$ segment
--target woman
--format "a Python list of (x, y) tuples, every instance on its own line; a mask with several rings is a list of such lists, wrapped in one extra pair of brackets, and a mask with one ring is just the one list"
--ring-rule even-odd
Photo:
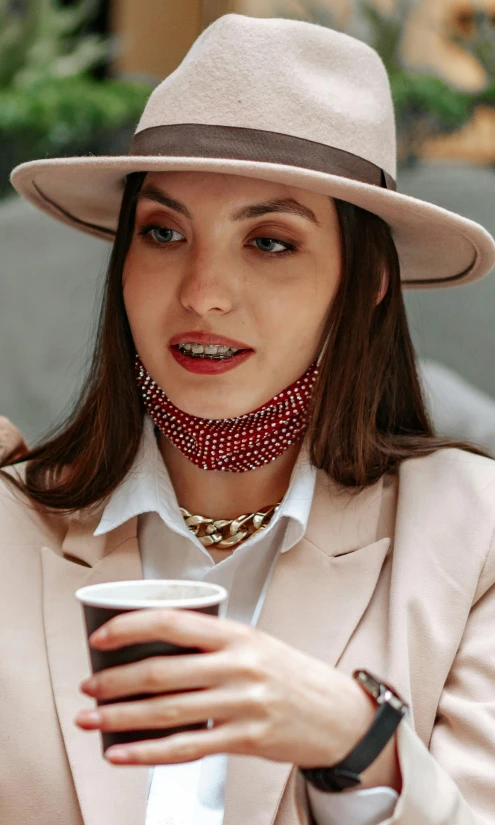
[[(495, 263), (495, 243), (481, 227), (452, 213), (396, 193), (393, 109), (385, 70), (375, 52), (352, 38), (304, 22), (226, 15), (203, 32), (181, 65), (150, 97), (128, 157), (49, 160), (23, 164), (12, 177), (16, 189), (47, 213), (84, 231), (115, 239), (93, 363), (82, 395), (61, 430), (3, 472), (2, 523), (2, 672), (7, 699), (2, 702), (1, 820), (32, 825), (58, 820), (79, 825), (158, 823), (379, 823), (453, 825), (493, 822), (495, 565), (495, 462), (464, 447), (434, 440), (424, 409), (400, 292), (400, 277), (409, 286), (443, 286), (480, 279)], [(83, 584), (141, 578), (202, 578), (225, 584), (229, 592), (227, 619), (150, 609), (107, 622), (108, 638), (90, 643), (117, 647), (157, 638), (198, 647), (204, 652), (175, 660), (151, 660), (103, 672), (89, 682), (84, 630), (74, 591)], [(96, 731), (164, 727), (213, 719), (210, 727), (101, 753)], [(94, 698), (120, 700), (90, 716)], [(126, 702), (126, 696), (156, 692), (154, 700)]]

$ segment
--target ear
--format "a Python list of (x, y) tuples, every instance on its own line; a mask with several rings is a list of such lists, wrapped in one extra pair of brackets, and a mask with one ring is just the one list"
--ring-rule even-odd
[(381, 303), (387, 292), (389, 284), (389, 275), (388, 270), (384, 269), (382, 273), (380, 289), (377, 296), (376, 301), (376, 307)]

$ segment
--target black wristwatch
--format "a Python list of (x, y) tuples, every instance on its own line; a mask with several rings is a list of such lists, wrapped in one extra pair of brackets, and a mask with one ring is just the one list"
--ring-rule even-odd
[(361, 784), (360, 774), (372, 763), (383, 749), (408, 711), (408, 706), (392, 688), (365, 670), (359, 669), (352, 674), (365, 691), (377, 701), (378, 709), (371, 727), (353, 750), (338, 764), (331, 767), (299, 768), (307, 781), (323, 792), (337, 792)]

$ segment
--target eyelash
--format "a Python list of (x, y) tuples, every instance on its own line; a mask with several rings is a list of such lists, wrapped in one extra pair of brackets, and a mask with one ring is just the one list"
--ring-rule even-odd
[[(137, 233), (148, 244), (155, 248), (160, 247), (162, 248), (177, 242), (164, 242), (160, 243), (153, 238), (150, 233), (154, 230), (166, 230), (172, 232), (178, 231), (154, 224), (150, 224), (142, 227)], [(259, 236), (250, 240), (269, 240), (283, 245), (287, 248), (280, 252), (274, 252), (258, 249), (262, 254), (274, 257), (282, 257), (298, 251), (298, 247), (294, 244), (275, 238), (266, 236)]]

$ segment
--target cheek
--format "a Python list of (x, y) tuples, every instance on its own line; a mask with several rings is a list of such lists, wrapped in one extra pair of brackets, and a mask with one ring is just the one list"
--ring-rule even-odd
[(308, 278), (308, 283), (307, 302), (306, 307), (311, 319), (312, 326), (315, 331), (316, 338), (319, 338), (322, 331), (330, 309), (335, 299), (340, 285), (341, 277), (341, 266), (340, 257), (337, 259), (333, 250), (328, 254), (322, 257), (331, 263), (326, 266), (322, 266), (314, 273), (312, 278)]
[(293, 348), (295, 341), (299, 350), (313, 350), (319, 339), (327, 314), (336, 294), (339, 282), (339, 274), (337, 269), (320, 274), (310, 268), (306, 277), (292, 281), (288, 280), (283, 286), (276, 290), (265, 291), (263, 301), (258, 305), (263, 317), (262, 324), (270, 341), (278, 340), (279, 344), (284, 341)]
[(167, 281), (152, 269), (148, 268), (141, 263), (137, 264), (130, 255), (124, 269), (123, 278), (123, 299), (127, 315), (134, 337), (141, 338), (153, 330), (170, 301), (170, 297), (167, 291)]

